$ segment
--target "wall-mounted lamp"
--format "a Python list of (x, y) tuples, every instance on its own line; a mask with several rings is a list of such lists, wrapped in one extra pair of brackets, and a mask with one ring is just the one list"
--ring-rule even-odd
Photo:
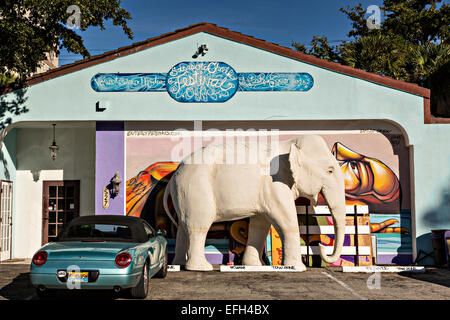
[(122, 181), (120, 178), (119, 172), (116, 172), (114, 176), (110, 181), (112, 189), (111, 191), (112, 195), (112, 198), (116, 197), (120, 192), (120, 184)]
[(55, 136), (55, 130), (56, 124), (53, 124), (53, 142), (51, 146), (49, 147), (50, 151), (50, 155), (52, 160), (55, 161), (58, 153), (59, 147), (56, 143)]
[(199, 55), (204, 56), (208, 50), (207, 45), (205, 44), (200, 45), (197, 49), (197, 50), (192, 57), (192, 58), (196, 59)]

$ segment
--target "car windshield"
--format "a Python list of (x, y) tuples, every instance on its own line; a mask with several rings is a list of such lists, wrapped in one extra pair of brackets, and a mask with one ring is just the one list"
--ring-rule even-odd
[(130, 241), (133, 239), (131, 230), (129, 226), (120, 224), (81, 224), (77, 225), (70, 225), (63, 233), (59, 239), (59, 241), (79, 240), (84, 241)]

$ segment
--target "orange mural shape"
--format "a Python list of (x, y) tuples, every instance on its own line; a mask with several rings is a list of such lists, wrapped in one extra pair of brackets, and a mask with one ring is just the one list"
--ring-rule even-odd
[(396, 219), (389, 219), (379, 223), (370, 223), (370, 227), (371, 233), (394, 233), (409, 234), (409, 229), (405, 227), (387, 227), (391, 225), (400, 222)]
[(271, 233), (271, 240), (272, 246), (271, 250), (272, 256), (272, 265), (281, 265), (282, 263), (282, 243), (279, 235), (274, 227), (272, 226), (270, 231)]
[(371, 233), (376, 233), (390, 225), (400, 222), (396, 219), (389, 219), (380, 223), (370, 223), (370, 227)]
[(400, 184), (398, 178), (392, 170), (382, 162), (377, 159), (364, 156), (350, 149), (338, 142), (336, 142), (333, 147), (332, 152), (336, 158), (340, 162), (341, 169), (344, 174), (345, 182), (345, 188), (347, 200), (353, 201), (353, 204), (381, 204), (393, 202), (399, 198), (400, 192)]
[(409, 232), (408, 228), (402, 227), (389, 227), (379, 231), (378, 233), (394, 233), (409, 234)]
[(156, 183), (161, 180), (168, 182), (172, 174), (178, 167), (179, 163), (169, 162), (158, 162), (151, 165), (134, 177), (128, 180), (126, 184), (126, 211), (128, 216), (134, 216), (139, 217), (150, 192)]
[(248, 222), (244, 220), (239, 220), (241, 221), (236, 221), (231, 224), (230, 231), (230, 235), (233, 239), (242, 244), (245, 245), (247, 244), (248, 234)]
[[(333, 246), (334, 244), (334, 239), (329, 237), (328, 235), (322, 234), (312, 234), (314, 235), (309, 235), (309, 245), (315, 245), (319, 243), (323, 244), (321, 245)], [(306, 242), (304, 243), (308, 242), (307, 239), (307, 235), (303, 234), (300, 234), (301, 238)]]

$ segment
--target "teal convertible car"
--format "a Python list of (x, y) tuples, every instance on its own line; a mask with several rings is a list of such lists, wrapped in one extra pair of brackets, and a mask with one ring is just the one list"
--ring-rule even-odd
[(155, 231), (145, 220), (135, 217), (98, 215), (80, 217), (72, 220), (56, 241), (46, 244), (33, 256), (30, 269), (30, 279), (40, 297), (47, 296), (52, 289), (113, 289), (116, 293), (127, 288), (133, 298), (146, 298), (149, 288), (149, 279), (154, 276), (163, 278), (167, 275), (168, 260), (167, 243), (164, 230)]

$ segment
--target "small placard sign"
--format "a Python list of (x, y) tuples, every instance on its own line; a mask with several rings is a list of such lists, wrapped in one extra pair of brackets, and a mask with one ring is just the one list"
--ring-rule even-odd
[(168, 269), (166, 269), (170, 272), (176, 272), (180, 271), (180, 265), (168, 265)]
[(305, 271), (305, 270), (295, 266), (246, 266), (240, 265), (226, 266), (222, 265), (224, 266), (220, 266), (220, 272), (300, 272)]

